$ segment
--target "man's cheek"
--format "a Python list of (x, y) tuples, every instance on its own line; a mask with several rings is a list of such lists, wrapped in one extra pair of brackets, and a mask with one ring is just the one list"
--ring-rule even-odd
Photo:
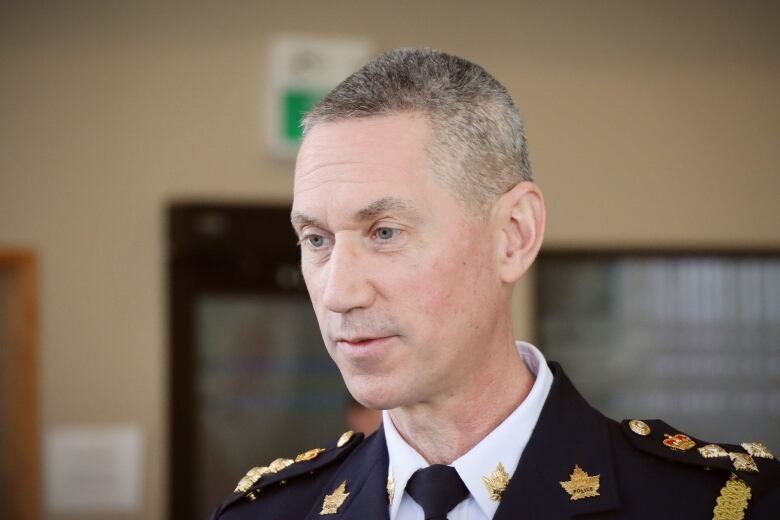
[(321, 300), (321, 289), (322, 285), (316, 272), (312, 272), (310, 267), (306, 267), (304, 263), (301, 269), (305, 285), (311, 301), (316, 312), (319, 313), (319, 309)]
[(431, 272), (427, 278), (422, 282), (413, 286), (410, 290), (414, 296), (410, 301), (416, 302), (416, 308), (412, 310), (429, 319), (444, 318), (449, 317), (452, 311), (449, 307), (455, 302), (454, 293), (454, 288), (458, 283), (457, 279), (450, 282), (438, 279), (441, 273)]

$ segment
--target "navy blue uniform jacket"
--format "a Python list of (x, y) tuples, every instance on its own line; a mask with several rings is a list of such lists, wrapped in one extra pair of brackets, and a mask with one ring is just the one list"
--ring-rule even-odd
[[(733, 473), (750, 486), (750, 497), (744, 518), (751, 520), (780, 520), (780, 463), (775, 459), (755, 458), (759, 472), (737, 471), (728, 457), (705, 459), (694, 449), (679, 452), (663, 445), (664, 434), (674, 435), (680, 432), (661, 421), (648, 420), (652, 433), (644, 437), (632, 432), (626, 420), (621, 424), (603, 416), (581, 397), (558, 364), (550, 362), (554, 381), (538, 422), (494, 516), (494, 520), (537, 519), (620, 519), (685, 520), (710, 519), (722, 489)], [(388, 457), (384, 435), (382, 428), (366, 439), (358, 433), (343, 447), (331, 446), (313, 460), (296, 463), (278, 473), (265, 475), (248, 491), (231, 496), (213, 513), (212, 520), (384, 520), (389, 518), (387, 493)], [(599, 496), (572, 500), (560, 483), (568, 479), (576, 464), (590, 475), (600, 475)], [(349, 494), (335, 514), (320, 515), (325, 495), (333, 492), (344, 480)], [(720, 444), (726, 451), (745, 452), (740, 446)], [(699, 447), (708, 443), (692, 438)]]

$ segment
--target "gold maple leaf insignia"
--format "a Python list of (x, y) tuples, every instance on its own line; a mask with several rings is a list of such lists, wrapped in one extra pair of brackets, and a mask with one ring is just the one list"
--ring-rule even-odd
[(570, 496), (572, 500), (578, 500), (583, 498), (599, 496), (598, 490), (600, 485), (600, 475), (591, 476), (576, 464), (569, 481), (561, 481), (560, 484), (563, 488)]
[(482, 478), (483, 482), (487, 489), (489, 494), (489, 498), (494, 501), (500, 501), (505, 490), (509, 482), (509, 476), (501, 462), (499, 462), (494, 472), (489, 477), (483, 476)]
[(392, 470), (390, 470), (388, 476), (386, 487), (387, 494), (388, 498), (388, 504), (392, 504), (394, 498), (395, 488), (395, 483), (394, 476)]
[(734, 465), (735, 469), (742, 471), (753, 472), (758, 472), (759, 470), (756, 464), (754, 459), (749, 455), (745, 453), (730, 452), (728, 455), (732, 461)]
[(335, 514), (344, 502), (350, 493), (346, 492), (346, 481), (343, 481), (331, 494), (327, 494), (324, 499), (322, 509), (319, 515)]
[(770, 459), (775, 458), (771, 451), (763, 444), (759, 442), (748, 442), (740, 444), (752, 457), (756, 457)]

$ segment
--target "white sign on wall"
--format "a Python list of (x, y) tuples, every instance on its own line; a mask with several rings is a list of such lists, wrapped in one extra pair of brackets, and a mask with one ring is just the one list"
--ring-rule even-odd
[(45, 455), (45, 494), (47, 511), (55, 513), (126, 512), (136, 511), (140, 508), (143, 465), (143, 437), (139, 427), (132, 425), (103, 425), (97, 426), (75, 426), (54, 428), (46, 434)]
[(269, 80), (267, 111), (267, 126), (268, 146), (272, 155), (282, 158), (294, 158), (301, 139), (300, 119), (307, 112), (335, 86), (370, 60), (372, 53), (372, 47), (366, 38), (322, 38), (303, 36), (279, 35), (271, 40), (268, 76)]

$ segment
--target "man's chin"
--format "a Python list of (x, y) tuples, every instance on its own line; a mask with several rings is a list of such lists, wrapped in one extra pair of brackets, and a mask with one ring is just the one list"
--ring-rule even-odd
[[(379, 410), (387, 410), (400, 406), (403, 400), (397, 393), (398, 388), (386, 388), (385, 385), (377, 381), (367, 381), (371, 376), (360, 376), (362, 377), (352, 378), (347, 384), (348, 390), (355, 400), (363, 406), (370, 409)], [(397, 383), (392, 386), (399, 386)]]

